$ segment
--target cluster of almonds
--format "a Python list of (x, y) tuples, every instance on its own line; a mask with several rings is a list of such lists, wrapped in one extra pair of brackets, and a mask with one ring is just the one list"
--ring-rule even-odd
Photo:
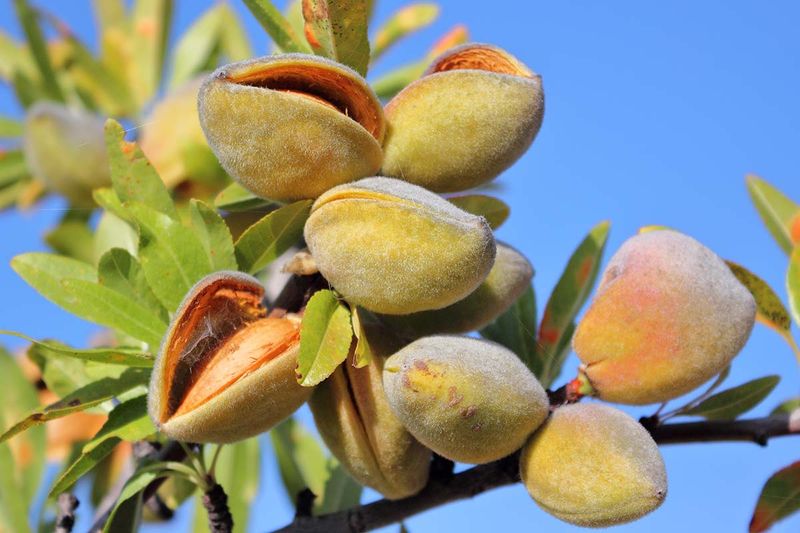
[[(252, 277), (225, 271), (202, 280), (186, 297), (175, 316), (156, 362), (149, 395), (149, 412), (165, 435), (188, 442), (231, 442), (264, 432), (308, 401), (323, 440), (356, 480), (394, 499), (416, 494), (427, 482), (431, 452), (459, 462), (485, 464), (521, 449), (521, 476), (530, 494), (545, 511), (574, 524), (597, 526), (630, 521), (656, 508), (666, 495), (666, 474), (657, 446), (643, 427), (620, 410), (592, 403), (551, 408), (543, 387), (513, 352), (493, 343), (461, 336), (493, 321), (511, 305), (530, 283), (533, 268), (514, 248), (496, 243), (485, 219), (462, 211), (435, 193), (462, 191), (492, 180), (525, 152), (539, 130), (543, 112), (541, 80), (511, 55), (491, 45), (470, 44), (452, 49), (434, 61), (426, 73), (383, 108), (365, 80), (345, 66), (313, 56), (286, 53), (222, 67), (206, 80), (199, 91), (200, 119), (209, 143), (227, 172), (257, 196), (277, 200), (315, 199), (304, 235), (319, 271), (348, 304), (368, 310), (361, 319), (375, 357), (360, 369), (347, 360), (317, 388), (299, 386), (295, 377), (301, 323), (297, 316), (271, 317), (263, 304), (263, 286)], [(717, 256), (689, 237), (667, 230), (634, 236), (612, 259), (593, 304), (577, 330), (573, 346), (584, 363), (580, 377), (584, 391), (610, 401), (639, 405), (682, 395), (722, 370), (745, 343), (755, 316), (754, 300)]]

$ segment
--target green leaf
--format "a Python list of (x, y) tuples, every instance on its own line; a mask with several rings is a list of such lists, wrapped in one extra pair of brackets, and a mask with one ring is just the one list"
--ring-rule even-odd
[(192, 227), (200, 239), (207, 252), (214, 271), (238, 269), (234, 249), (234, 245), (230, 230), (225, 222), (217, 212), (201, 201), (192, 198), (190, 208)]
[(538, 356), (536, 345), (536, 301), (533, 288), (531, 285), (517, 300), (512, 306), (493, 322), (480, 331), (481, 336), (487, 339), (498, 343), (506, 347), (515, 353), (538, 378), (542, 373), (543, 363)]
[(80, 455), (77, 460), (72, 463), (57, 477), (49, 491), (48, 497), (51, 498), (57, 497), (60, 493), (68, 491), (76, 481), (96, 467), (101, 461), (111, 454), (116, 445), (120, 442), (120, 439), (112, 438), (105, 441), (89, 453)]
[(6, 330), (0, 330), (0, 334), (13, 336), (24, 339), (40, 347), (48, 352), (53, 352), (80, 360), (138, 368), (152, 368), (154, 360), (153, 355), (143, 352), (140, 348), (122, 347), (116, 347), (81, 349), (69, 347), (55, 342), (40, 341), (18, 332)]
[(36, 13), (26, 0), (13, 0), (19, 22), (22, 27), (35, 62), (42, 80), (44, 90), (50, 99), (60, 102), (64, 102), (64, 95), (58, 83), (55, 71), (49, 54), (44, 36), (38, 22)]
[(791, 255), (787, 275), (786, 283), (790, 307), (795, 323), (800, 327), (800, 245), (797, 245)]
[[(216, 465), (215, 478), (220, 485), (225, 488), (228, 498), (227, 502), (235, 524), (247, 525), (249, 516), (250, 506), (258, 491), (260, 467), (260, 453), (259, 442), (256, 437), (239, 442), (223, 446), (219, 454)], [(194, 533), (204, 533), (209, 531), (207, 513), (200, 501), (202, 497), (198, 492), (194, 525), (193, 529)], [(206, 446), (206, 460), (209, 465), (212, 448)]]
[(6, 138), (19, 137), (23, 135), (23, 126), (21, 122), (4, 116), (0, 116), (0, 137)]
[(298, 357), (298, 382), (304, 386), (314, 386), (326, 379), (346, 358), (349, 352), (353, 334), (349, 309), (338, 299), (333, 291), (321, 290), (314, 294), (309, 301), (303, 316), (300, 335), (300, 351)]
[[(105, 126), (105, 133), (106, 145), (110, 161), (112, 186), (120, 202), (138, 201), (175, 219), (179, 218), (177, 212), (167, 189), (155, 170), (147, 160), (138, 145), (124, 140), (124, 131), (121, 125), (113, 119), (109, 119)], [(121, 215), (115, 208), (111, 210), (116, 214)]]
[(86, 385), (65, 396), (56, 402), (43, 408), (38, 408), (8, 429), (0, 438), (0, 442), (5, 441), (34, 426), (97, 406), (123, 393), (148, 383), (150, 372), (139, 369), (127, 369), (118, 379), (104, 378)]
[(494, 197), (478, 194), (469, 195), (447, 198), (450, 202), (465, 211), (485, 218), (494, 231), (501, 226), (509, 216), (510, 212), (509, 206), (499, 199)]
[(796, 410), (800, 408), (800, 397), (797, 397), (790, 399), (783, 402), (773, 409), (770, 415), (786, 414), (790, 414)]
[(370, 57), (369, 44), (367, 32), (368, 15), (367, 10), (367, 2), (363, 0), (303, 0), (303, 16), (306, 22), (305, 32), (314, 53), (334, 60), (351, 67), (362, 75), (366, 75)]
[(175, 220), (141, 203), (126, 204), (126, 208), (135, 219), (140, 229), (140, 238), (139, 257), (143, 271), (151, 288), (167, 310), (173, 312), (194, 284), (213, 270), (209, 256), (198, 236), (193, 230), (184, 226)]
[(92, 263), (94, 251), (92, 231), (85, 220), (78, 220), (67, 217), (60, 222), (58, 226), (48, 232), (45, 236), (44, 240), (55, 252), (88, 263)]
[(173, 56), (172, 77), (170, 81), (170, 87), (175, 87), (191, 79), (200, 73), (208, 69), (219, 45), (225, 14), (229, 9), (228, 5), (220, 3), (213, 6), (207, 10), (184, 32), (173, 49)]
[[(0, 444), (0, 484), (0, 528), (15, 526), (10, 531), (28, 531), (26, 520), (27, 512), (36, 495), (45, 464), (45, 435), (44, 428), (36, 428), (19, 437), (12, 442)], [(14, 357), (0, 346), (0, 388), (3, 392), (3, 401), (0, 405), (0, 428), (5, 429), (12, 422), (19, 419), (38, 406), (38, 395), (33, 385), (28, 381)]]
[(141, 395), (119, 404), (110, 412), (107, 420), (95, 436), (83, 446), (83, 453), (89, 453), (106, 441), (113, 438), (131, 442), (144, 439), (152, 435), (157, 431), (147, 412), (147, 395)]
[(164, 322), (164, 328), (169, 321), (167, 312), (153, 292), (137, 259), (124, 249), (118, 248), (112, 248), (101, 257), (98, 266), (98, 276), (100, 284), (110, 288), (147, 308), (153, 313), (154, 317)]
[(144, 307), (111, 289), (98, 284), (95, 280), (94, 269), (88, 264), (75, 260), (45, 253), (29, 253), (20, 255), (12, 259), (11, 266), (24, 280), (46, 298), (67, 311), (91, 322), (118, 330), (147, 343), (151, 346), (158, 346), (165, 330), (165, 324)]
[(134, 497), (128, 498), (114, 508), (113, 513), (108, 519), (103, 528), (103, 532), (120, 533), (139, 533), (142, 520), (143, 498), (143, 493), (139, 492)]
[(301, 239), (305, 223), (310, 213), (312, 200), (303, 200), (282, 207), (270, 213), (251, 226), (240, 236), (235, 245), (236, 259), (241, 270), (250, 273), (254, 273), (260, 270), (287, 250)]
[(126, 511), (126, 503), (135, 498), (141, 499), (141, 493), (151, 482), (160, 477), (164, 477), (166, 470), (163, 464), (158, 462), (141, 465), (137, 470), (126, 482), (114, 506), (104, 527), (103, 532), (108, 533), (117, 531), (112, 525), (116, 520), (118, 514)]
[[(135, 257), (138, 253), (138, 244), (139, 236), (135, 229), (127, 222), (110, 211), (105, 211), (99, 220), (93, 240), (93, 263), (98, 264), (103, 255), (112, 249), (116, 248), (126, 250), (131, 256)], [(110, 195), (114, 195), (113, 191), (109, 191)], [(120, 203), (120, 209), (123, 209)]]
[(220, 48), (227, 60), (233, 62), (245, 60), (254, 56), (253, 52), (247, 37), (247, 33), (241, 21), (236, 14), (235, 10), (231, 8), (228, 4), (222, 4), (222, 20), (221, 25)]
[(14, 183), (29, 175), (23, 152), (19, 150), (4, 151), (0, 149), (0, 187)]
[(748, 382), (738, 386), (713, 395), (694, 407), (682, 413), (684, 415), (700, 416), (710, 420), (731, 420), (748, 411), (765, 399), (780, 381), (780, 376), (766, 376)]
[(377, 32), (373, 41), (371, 59), (373, 63), (399, 40), (410, 34), (426, 27), (433, 23), (439, 15), (439, 6), (432, 3), (418, 3), (408, 5), (401, 8), (392, 15)]
[(793, 250), (792, 223), (800, 214), (800, 206), (791, 200), (778, 190), (762, 179), (753, 175), (748, 175), (746, 183), (751, 199), (767, 228), (779, 245), (788, 255)]
[(155, 94), (159, 86), (163, 70), (165, 52), (167, 46), (173, 6), (173, 0), (135, 0), (131, 10), (131, 48), (134, 52), (132, 57), (136, 83), (133, 84), (139, 104), (142, 105), (150, 100)]
[[(538, 334), (538, 341), (543, 360), (553, 356), (589, 295), (595, 282), (611, 225), (605, 221), (596, 225), (578, 246), (570, 258), (545, 307)], [(560, 368), (554, 370), (558, 373)]]
[(233, 212), (244, 211), (263, 208), (269, 206), (274, 205), (273, 201), (263, 199), (255, 195), (237, 183), (234, 182), (221, 191), (216, 197), (214, 201), (215, 206), (219, 209)]
[(542, 384), (548, 388), (552, 386), (561, 373), (565, 361), (571, 350), (571, 341), (577, 325), (573, 321), (564, 331), (559, 343), (551, 353), (547, 354), (540, 353), (539, 356), (543, 358), (542, 364), (541, 375), (537, 376)]
[(329, 476), (325, 484), (324, 490), (318, 510), (318, 514), (326, 514), (349, 509), (356, 506), (360, 503), (360, 499), (363, 487), (352, 478), (337, 460), (333, 458), (329, 458), (327, 468), (329, 472)]
[(791, 325), (791, 319), (788, 312), (778, 296), (765, 281), (744, 267), (731, 261), (726, 261), (727, 265), (740, 282), (750, 291), (755, 300), (757, 308), (757, 317), (761, 322), (783, 334), (789, 332)]
[(760, 533), (767, 530), (777, 522), (800, 510), (800, 460), (780, 470), (768, 479), (762, 490), (755, 508), (749, 527), (749, 533)]
[(301, 36), (297, 36), (289, 23), (283, 16), (279, 10), (274, 6), (270, 0), (243, 0), (249, 10), (276, 44), (285, 52), (294, 52), (311, 53), (312, 51), (307, 42)]

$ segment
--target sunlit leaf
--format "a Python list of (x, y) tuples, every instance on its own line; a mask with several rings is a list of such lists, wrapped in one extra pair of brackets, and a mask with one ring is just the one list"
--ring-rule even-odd
[(166, 324), (168, 320), (167, 312), (153, 292), (138, 261), (128, 251), (118, 248), (112, 248), (101, 257), (98, 266), (98, 279), (100, 284), (110, 288), (124, 295), (151, 310), (156, 317)]
[(99, 446), (108, 439), (117, 438), (131, 442), (143, 439), (155, 433), (156, 429), (147, 412), (147, 395), (140, 395), (117, 405), (111, 411), (106, 422), (94, 437), (83, 446), (83, 453), (88, 453)]
[(23, 132), (23, 128), (22, 123), (16, 120), (4, 116), (0, 116), (0, 137), (8, 138), (21, 136)]
[(303, 229), (310, 212), (311, 200), (303, 200), (282, 207), (270, 213), (248, 228), (235, 243), (235, 254), (239, 266), (244, 272), (254, 273), (260, 270), (299, 241), (303, 234)]
[(514, 352), (536, 376), (540, 376), (543, 369), (543, 362), (538, 356), (536, 344), (536, 321), (537, 317), (536, 302), (533, 287), (529, 286), (514, 304), (492, 323), (480, 331), (481, 336), (504, 346)]
[(93, 246), (93, 237), (91, 229), (88, 224), (90, 222), (84, 217), (73, 217), (67, 216), (60, 221), (58, 225), (47, 233), (44, 238), (45, 242), (57, 253), (88, 263), (92, 263), (94, 251)]
[(44, 36), (39, 24), (38, 18), (34, 10), (26, 0), (13, 0), (18, 19), (25, 35), (36, 65), (42, 80), (43, 87), (49, 99), (60, 102), (64, 101), (63, 93), (58, 83), (53, 65), (49, 54)]
[(431, 3), (417, 3), (402, 7), (393, 14), (381, 27), (374, 36), (372, 47), (372, 61), (374, 62), (394, 44), (399, 40), (412, 33), (428, 26), (438, 17), (439, 11), (438, 5)]
[(737, 278), (751, 293), (755, 300), (757, 308), (757, 318), (766, 325), (782, 333), (789, 332), (791, 325), (791, 319), (785, 307), (778, 296), (765, 281), (742, 266), (730, 261), (725, 261)]
[(161, 79), (173, 8), (173, 0), (134, 0), (131, 10), (131, 25), (130, 34), (134, 75), (135, 82), (132, 86), (136, 92), (137, 99), (141, 106), (155, 95)]
[(767, 530), (777, 522), (800, 510), (800, 460), (780, 470), (770, 477), (764, 486), (757, 502), (749, 527), (749, 533), (760, 533)]
[(104, 533), (111, 533), (117, 531), (113, 526), (118, 514), (126, 511), (126, 504), (132, 500), (138, 498), (138, 501), (134, 500), (136, 506), (140, 505), (141, 497), (141, 493), (151, 482), (160, 477), (163, 477), (167, 471), (162, 463), (155, 462), (140, 466), (126, 482), (111, 512), (103, 530)]
[(256, 19), (276, 44), (285, 52), (296, 52), (311, 53), (311, 49), (303, 38), (295, 33), (291, 26), (278, 9), (273, 4), (270, 0), (242, 0)]
[(298, 382), (304, 386), (316, 385), (328, 377), (346, 358), (350, 349), (353, 333), (349, 309), (329, 290), (322, 290), (315, 293), (309, 301), (303, 316), (300, 337), (300, 349), (297, 368)]
[(52, 498), (63, 492), (69, 490), (75, 482), (94, 468), (106, 457), (111, 454), (114, 448), (121, 440), (112, 438), (107, 440), (87, 454), (82, 454), (61, 473), (56, 479), (50, 489), (48, 496)]
[(696, 406), (681, 413), (687, 415), (700, 416), (710, 420), (731, 420), (748, 411), (764, 400), (777, 385), (780, 380), (779, 376), (766, 376), (748, 382), (738, 386), (718, 393), (706, 399)]
[(351, 318), (353, 331), (356, 338), (356, 344), (354, 352), (353, 365), (357, 368), (362, 368), (368, 365), (372, 361), (373, 353), (366, 329), (361, 322), (360, 314), (364, 312), (359, 308), (355, 308), (352, 312)]
[(266, 200), (256, 196), (252, 193), (237, 183), (234, 182), (221, 191), (216, 197), (213, 204), (219, 209), (232, 212), (253, 210), (263, 208), (273, 204), (270, 200)]
[(4, 151), (0, 149), (0, 188), (17, 181), (21, 178), (27, 176), (29, 173), (23, 154), (21, 150), (16, 150)]
[(747, 187), (752, 201), (767, 228), (779, 245), (788, 255), (793, 248), (792, 223), (800, 213), (800, 206), (764, 180), (754, 175), (748, 175), (747, 180)]
[(219, 3), (206, 10), (182, 35), (173, 49), (173, 55), (172, 76), (169, 84), (173, 88), (189, 80), (201, 72), (208, 70), (213, 63), (212, 59), (218, 50), (226, 12), (230, 9), (227, 4)]
[(190, 205), (190, 210), (192, 226), (207, 251), (213, 271), (226, 270), (238, 270), (234, 249), (234, 243), (229, 229), (227, 225), (217, 212), (201, 201), (192, 198)]
[(222, 4), (222, 16), (220, 42), (220, 49), (229, 62), (241, 61), (253, 57), (254, 55), (247, 37), (247, 33), (244, 26), (234, 10), (227, 4)]
[(370, 55), (367, 31), (367, 2), (363, 0), (303, 0), (303, 16), (305, 20), (305, 35), (315, 54), (335, 60), (352, 68), (361, 74), (366, 75)]
[(476, 215), (483, 216), (487, 221), (494, 231), (501, 226), (509, 216), (510, 212), (509, 206), (499, 199), (491, 196), (479, 194), (472, 194), (448, 198), (451, 203), (463, 210)]
[(106, 364), (121, 365), (126, 367), (143, 368), (152, 368), (154, 359), (152, 354), (146, 353), (139, 348), (123, 347), (92, 348), (86, 349), (74, 348), (54, 342), (37, 340), (21, 333), (7, 330), (0, 330), (0, 335), (9, 335), (24, 339), (38, 346), (47, 352), (53, 352), (73, 358), (85, 361), (91, 361)]

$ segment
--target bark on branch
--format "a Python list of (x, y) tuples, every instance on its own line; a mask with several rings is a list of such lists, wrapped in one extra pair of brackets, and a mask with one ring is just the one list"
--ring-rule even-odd
[[(419, 513), (448, 503), (468, 498), (499, 487), (519, 482), (518, 452), (498, 461), (474, 467), (458, 474), (438, 475), (433, 472), (427, 485), (421, 492), (411, 497), (400, 500), (382, 500), (335, 513), (317, 516), (297, 516), (292, 523), (276, 531), (276, 533), (353, 533), (367, 531), (392, 524)], [(800, 434), (798, 424), (791, 425), (789, 415), (777, 415), (768, 417), (731, 421), (717, 421), (678, 423), (659, 425), (653, 419), (643, 419), (642, 423), (659, 444), (667, 444), (721, 441), (742, 441), (765, 445), (770, 438)]]

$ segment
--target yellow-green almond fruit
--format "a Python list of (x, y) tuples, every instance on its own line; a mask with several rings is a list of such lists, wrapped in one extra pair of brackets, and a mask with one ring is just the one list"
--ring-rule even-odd
[(156, 359), (149, 389), (148, 406), (149, 414), (163, 434), (176, 440), (206, 443), (228, 443), (248, 438), (267, 430), (290, 415), (306, 401), (313, 389), (297, 384), (295, 373), (299, 343), (300, 321), (290, 315), (284, 318), (268, 318), (262, 303), (263, 288), (256, 279), (238, 272), (219, 272), (202, 279), (189, 292), (175, 314)]
[(607, 401), (636, 405), (666, 401), (691, 391), (723, 370), (744, 345), (754, 324), (756, 308), (752, 295), (736, 278), (722, 259), (691, 237), (669, 230), (657, 230), (637, 235), (626, 241), (609, 262), (592, 303), (577, 328), (572, 345), (583, 363), (581, 371), (596, 395)]
[(469, 295), (486, 278), (493, 264), (496, 248), (491, 229), (484, 218), (464, 212), (442, 198), (422, 188), (399, 180), (378, 177), (365, 179), (333, 188), (315, 201), (304, 229), (305, 239), (320, 272), (347, 301), (375, 312), (389, 314), (405, 314), (446, 307)]
[(385, 131), (385, 118), (378, 98), (360, 75), (344, 65), (316, 56), (300, 54), (282, 54), (254, 59), (221, 67), (203, 82), (198, 99), (201, 124), (210, 145), (225, 170), (245, 187), (260, 197), (286, 201), (315, 198), (334, 186), (375, 174), (382, 164), (381, 145)]
[(454, 192), (473, 188), (493, 179), (515, 162), (530, 146), (541, 126), (544, 109), (544, 100), (541, 79), (511, 54), (496, 46), (472, 43), (453, 48), (434, 60), (422, 78), (412, 83), (391, 100), (385, 108), (388, 127), (384, 148), (384, 161), (381, 174), (403, 179), (437, 192)]
[(543, 510), (568, 523), (586, 527), (603, 527), (632, 521), (656, 509), (663, 501), (667, 492), (667, 481), (664, 463), (657, 446), (647, 431), (632, 418), (620, 410), (601, 404), (573, 404), (557, 408), (549, 419), (533, 436), (523, 449), (520, 461), (521, 478), (530, 495)]
[(390, 407), (405, 426), (420, 442), (438, 454), (454, 461), (478, 464), (497, 460), (519, 449), (530, 435), (547, 417), (549, 407), (548, 398), (542, 386), (514, 353), (497, 344), (472, 338), (451, 336), (431, 336), (415, 341), (391, 356), (384, 364), (383, 380)]
[(23, 146), (26, 163), (34, 176), (42, 180), (50, 190), (64, 196), (76, 206), (93, 206), (92, 189), (110, 185), (110, 173), (104, 138), (104, 119), (92, 113), (52, 102), (38, 102), (30, 108), (25, 116)]
[(488, 276), (478, 288), (465, 298), (443, 309), (415, 313), (408, 315), (380, 315), (380, 320), (394, 331), (407, 338), (413, 339), (428, 335), (444, 333), (457, 334), (478, 330), (492, 322), (509, 308), (520, 296), (530, 284), (533, 274), (533, 269), (530, 263), (520, 252), (505, 244), (498, 242), (495, 262)]
[(355, 368), (349, 358), (326, 380), (317, 386), (309, 401), (316, 425), (326, 445), (356, 481), (376, 490), (389, 499), (398, 499), (416, 494), (426, 485), (430, 468), (431, 452), (417, 441), (404, 427), (389, 407), (382, 381), (385, 354), (390, 353), (398, 343), (386, 342), (389, 336), (378, 328), (373, 328), (370, 338), (372, 361), (364, 368)]
[(172, 188), (188, 180), (192, 180), (207, 183), (221, 182), (225, 179), (225, 175), (209, 146), (200, 124), (197, 103), (198, 92), (203, 79), (196, 79), (183, 84), (157, 103), (148, 116), (144, 119), (140, 139), (140, 147), (167, 187)]

